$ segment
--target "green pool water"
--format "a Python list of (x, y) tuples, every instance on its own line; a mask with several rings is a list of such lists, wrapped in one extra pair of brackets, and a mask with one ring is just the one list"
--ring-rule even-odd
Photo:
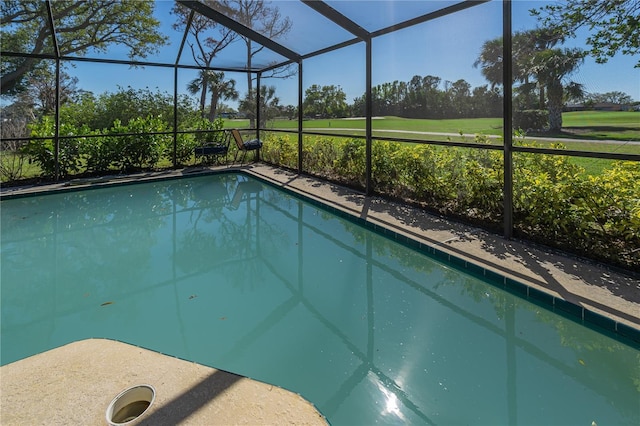
[(5, 200), (1, 202), (1, 361), (3, 365), (80, 339), (107, 337), (285, 387), (310, 400), (334, 424), (517, 425), (640, 425), (640, 352), (638, 348), (598, 332), (502, 290), (482, 280), (242, 174), (221, 174)]

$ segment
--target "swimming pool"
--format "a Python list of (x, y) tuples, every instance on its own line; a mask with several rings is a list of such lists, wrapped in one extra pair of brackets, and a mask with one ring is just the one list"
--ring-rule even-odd
[(92, 337), (115, 339), (285, 387), (310, 399), (332, 424), (589, 424), (639, 424), (640, 352), (638, 348), (595, 331), (487, 283), (484, 279), (442, 262), (245, 175), (230, 173), (7, 200), (2, 201), (2, 353), (3, 364), (74, 341)]

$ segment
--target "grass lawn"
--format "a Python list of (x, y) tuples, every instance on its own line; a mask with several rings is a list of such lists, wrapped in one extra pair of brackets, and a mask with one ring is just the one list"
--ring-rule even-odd
[[(559, 134), (551, 134), (527, 135), (526, 140), (548, 147), (555, 142), (561, 142), (568, 150), (636, 154), (640, 154), (640, 144), (624, 142), (640, 142), (640, 112), (631, 112), (586, 111), (563, 113), (563, 131)], [(438, 120), (416, 119), (407, 119), (396, 117), (384, 117), (371, 120), (374, 137), (386, 137), (407, 138), (420, 140), (461, 141), (473, 141), (472, 137), (459, 135), (460, 133), (469, 134), (502, 135), (502, 118), (492, 118)], [(324, 119), (322, 120), (306, 120), (303, 124), (304, 129), (312, 129), (326, 133), (345, 134), (364, 137), (365, 119)], [(612, 160), (573, 157), (572, 161), (585, 168), (587, 174), (597, 174), (610, 165)], [(273, 129), (297, 129), (297, 120), (278, 120), (273, 123)], [(622, 144), (597, 143), (597, 140), (611, 140), (623, 142)], [(567, 139), (586, 139), (590, 142), (571, 141)], [(541, 137), (554, 139), (552, 141), (542, 140)], [(439, 136), (428, 132), (441, 133)], [(425, 132), (423, 134), (412, 132)], [(495, 143), (501, 143), (499, 139)]]
[[(502, 134), (502, 118), (457, 119), (441, 120), (419, 119), (408, 119), (397, 117), (381, 117), (372, 119), (372, 130), (394, 130), (410, 132), (431, 132), (460, 134), (460, 132), (465, 133)], [(354, 119), (334, 119), (304, 120), (303, 129), (321, 129), (325, 131), (336, 129), (356, 129), (364, 132), (366, 120), (361, 118)], [(297, 120), (278, 120), (273, 123), (273, 129), (297, 129)]]
[(640, 131), (640, 112), (624, 111), (625, 112), (611, 111), (584, 111), (580, 112), (569, 112), (563, 114), (563, 126), (569, 128), (596, 128), (601, 127), (619, 130), (624, 129)]
[[(563, 113), (563, 131), (558, 134), (531, 135), (531, 137), (538, 136), (552, 137), (560, 139), (575, 138), (595, 140), (599, 139), (629, 141), (640, 141), (640, 112), (585, 111)], [(408, 119), (397, 117), (379, 117), (372, 120), (372, 127), (374, 132), (379, 131), (397, 130), (394, 135), (405, 133), (405, 137), (419, 138), (410, 132), (428, 132), (452, 134), (456, 135), (460, 133), (468, 134), (503, 135), (502, 124), (502, 118), (450, 119), (442, 120), (420, 119)], [(303, 129), (316, 129), (326, 132), (337, 132), (351, 134), (360, 136), (364, 134), (365, 124), (365, 119), (361, 118), (348, 119), (330, 119), (308, 120), (303, 121)], [(297, 120), (276, 120), (268, 124), (272, 129), (296, 130), (298, 125)], [(248, 127), (249, 120), (228, 120), (225, 127)], [(347, 131), (340, 132), (340, 129), (354, 129)], [(380, 131), (379, 135), (388, 133)]]
[(640, 112), (583, 111), (585, 112), (571, 112), (563, 114), (563, 130), (558, 134), (552, 135), (561, 138), (574, 138), (598, 140), (640, 141)]

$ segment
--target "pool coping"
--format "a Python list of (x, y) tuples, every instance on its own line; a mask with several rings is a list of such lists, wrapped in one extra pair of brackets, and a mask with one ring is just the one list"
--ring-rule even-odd
[(640, 346), (640, 280), (608, 267), (553, 250), (514, 240), (508, 240), (480, 229), (430, 214), (420, 209), (374, 196), (367, 196), (355, 190), (305, 175), (259, 163), (244, 166), (196, 167), (133, 175), (117, 175), (91, 179), (80, 179), (52, 184), (26, 187), (0, 188), (0, 200), (37, 195), (50, 192), (70, 191), (216, 173), (246, 173), (276, 187), (293, 193), (307, 201), (437, 259), (473, 274), (478, 275), (495, 285), (557, 313), (603, 332)]
[(269, 384), (125, 343), (107, 339), (87, 339), (71, 343), (0, 367), (2, 378), (0, 398), (1, 408), (0, 422), (4, 425), (90, 425), (107, 424), (106, 413), (110, 403), (121, 392), (138, 385), (149, 385), (155, 389), (155, 399), (144, 413), (127, 425), (162, 425), (179, 424), (204, 425), (253, 424), (289, 424), (328, 425), (327, 421), (312, 404), (297, 394)]

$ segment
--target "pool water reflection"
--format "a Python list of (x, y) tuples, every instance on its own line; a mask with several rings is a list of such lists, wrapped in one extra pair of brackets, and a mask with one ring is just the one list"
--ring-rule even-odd
[(77, 340), (94, 337), (115, 339), (272, 383), (299, 393), (316, 405), (332, 424), (592, 424), (640, 424), (640, 351), (494, 287), (473, 276), (442, 263), (242, 174), (222, 174), (2, 201), (2, 360), (4, 364)]

